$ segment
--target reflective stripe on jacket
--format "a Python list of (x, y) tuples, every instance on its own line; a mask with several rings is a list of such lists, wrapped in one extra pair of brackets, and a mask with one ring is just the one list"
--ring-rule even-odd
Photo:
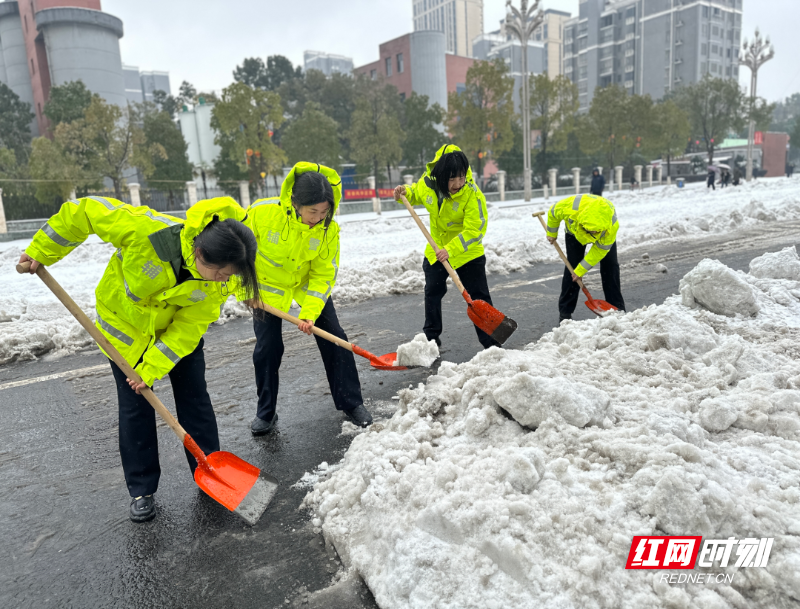
[(301, 305), (300, 318), (314, 321), (319, 317), (336, 282), (339, 266), (339, 226), (333, 219), (326, 228), (324, 220), (315, 226), (310, 227), (302, 223), (291, 202), (292, 191), (297, 175), (311, 171), (323, 174), (332, 185), (334, 194), (334, 213), (340, 202), (342, 194), (342, 184), (338, 173), (332, 169), (313, 163), (303, 162), (296, 164), (283, 183), (279, 197), (258, 200), (250, 206), (245, 224), (253, 230), (258, 242), (258, 254), (256, 263), (261, 301), (285, 312), (289, 310), (293, 300)]
[[(485, 254), (482, 242), (488, 227), (488, 214), (485, 197), (473, 180), (471, 168), (468, 169), (464, 187), (450, 199), (438, 197), (430, 173), (443, 154), (461, 150), (455, 145), (445, 145), (437, 152), (435, 157), (427, 166), (426, 172), (416, 184), (406, 187), (408, 201), (412, 205), (424, 205), (430, 215), (430, 232), (436, 245), (447, 250), (451, 267), (456, 268)], [(431, 265), (436, 262), (436, 255), (429, 243), (425, 250), (425, 255)]]
[[(556, 202), (550, 209), (547, 215), (547, 235), (556, 238), (561, 221), (564, 221), (566, 229), (583, 245), (593, 244), (583, 259), (575, 268), (575, 274), (580, 277), (584, 275), (603, 259), (615, 242), (619, 226), (614, 206), (610, 201), (600, 196), (583, 194), (571, 196)], [(599, 233), (593, 237), (587, 230)]]
[[(112, 198), (92, 196), (64, 203), (59, 211), (36, 234), (26, 252), (32, 258), (48, 266), (60, 261), (92, 233), (117, 247), (96, 290), (96, 325), (149, 386), (167, 374), (181, 358), (193, 352), (210, 323), (218, 319), (221, 306), (228, 297), (225, 284), (204, 280), (198, 272), (194, 262), (188, 267), (185, 260), (194, 260), (193, 240), (213, 218), (244, 220), (245, 212), (232, 198), (225, 197), (201, 201), (188, 210), (186, 221), (160, 213), (143, 206), (134, 207)], [(188, 270), (191, 278), (177, 283), (182, 268)]]

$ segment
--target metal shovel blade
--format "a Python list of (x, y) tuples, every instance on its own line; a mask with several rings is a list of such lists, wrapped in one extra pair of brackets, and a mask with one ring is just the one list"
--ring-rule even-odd
[(489, 335), (502, 346), (517, 328), (517, 322), (507, 316), (485, 301), (481, 300), (472, 300), (468, 306), (468, 316), (475, 325)]
[(194, 475), (197, 485), (213, 499), (241, 517), (251, 526), (256, 524), (275, 494), (278, 484), (276, 479), (231, 453), (224, 451), (217, 451), (206, 456), (207, 464), (199, 464)]

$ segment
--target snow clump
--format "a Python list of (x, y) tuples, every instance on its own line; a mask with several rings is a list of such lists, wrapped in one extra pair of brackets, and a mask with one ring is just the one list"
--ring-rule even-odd
[(683, 304), (689, 307), (701, 306), (717, 314), (733, 317), (737, 315), (754, 316), (759, 310), (752, 288), (741, 275), (718, 261), (705, 258), (680, 281), (679, 287)]
[[(762, 307), (756, 315), (731, 317), (695, 306), (686, 307), (681, 296), (672, 296), (662, 305), (560, 326), (523, 350), (487, 349), (461, 365), (446, 362), (423, 384), (401, 391), (398, 411), (385, 424), (356, 436), (335, 473), (316, 484), (304, 502), (348, 566), (357, 569), (383, 609), (465, 609), (519, 607), (665, 608), (670, 607), (789, 607), (800, 598), (800, 370), (800, 309), (796, 300), (782, 304), (771, 296), (778, 281), (741, 276), (717, 263), (702, 262), (683, 282), (698, 296), (704, 296), (694, 278), (703, 273), (721, 289), (740, 278)], [(624, 569), (634, 535), (701, 535), (714, 539), (775, 538), (767, 568), (727, 568), (734, 581), (678, 586), (662, 582), (658, 572)], [(699, 572), (726, 572), (717, 566)]]
[(397, 349), (397, 358), (395, 366), (418, 366), (429, 367), (439, 356), (439, 350), (435, 340), (427, 340), (425, 333), (418, 333), (411, 342), (400, 345)]
[(796, 281), (800, 281), (800, 264), (795, 245), (784, 249), (779, 252), (771, 253), (766, 253), (752, 260), (749, 265), (749, 274), (757, 278), (783, 279)]

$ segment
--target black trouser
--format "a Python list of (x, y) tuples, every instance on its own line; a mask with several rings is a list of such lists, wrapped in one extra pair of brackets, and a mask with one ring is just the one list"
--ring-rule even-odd
[[(157, 489), (161, 471), (159, 461), (155, 411), (143, 395), (137, 395), (127, 383), (125, 373), (112, 361), (111, 366), (116, 382), (119, 405), (119, 447), (126, 483), (131, 497), (153, 494)], [(217, 423), (206, 385), (203, 346), (204, 342), (202, 338), (196, 349), (178, 362), (169, 374), (175, 401), (178, 421), (206, 454), (220, 450)], [(196, 461), (189, 451), (185, 451), (192, 473), (196, 467)]]
[[(625, 310), (625, 304), (621, 293), (620, 274), (617, 253), (617, 246), (615, 242), (604, 258), (600, 262), (600, 272), (605, 300), (620, 310)], [(576, 308), (580, 290), (577, 282), (573, 282), (569, 270), (565, 268), (559, 302), (559, 317), (569, 319)], [(567, 232), (565, 236), (567, 258), (573, 268), (577, 267), (584, 257), (586, 246), (581, 244), (571, 233)]]
[[(444, 266), (438, 261), (431, 265), (426, 258), (423, 263), (423, 269), (426, 281), (424, 293), (425, 297), (425, 321), (423, 330), (428, 340), (438, 339), (443, 329), (441, 302), (447, 290), (446, 281), (449, 275)], [(459, 267), (456, 271), (466, 290), (473, 300), (483, 300), (492, 304), (485, 272), (486, 256), (481, 256)], [(500, 345), (487, 334), (475, 326), (479, 342), (486, 348)]]
[[(282, 319), (259, 310), (254, 316), (254, 329), (257, 341), (253, 356), (258, 397), (257, 417), (269, 422), (275, 414), (279, 387), (279, 370), (284, 350), (282, 335)], [(315, 335), (316, 342), (322, 358), (334, 403), (337, 410), (350, 411), (363, 403), (359, 378), (353, 354), (349, 351)], [(347, 337), (339, 323), (332, 299), (329, 297), (320, 315), (315, 322), (315, 326), (330, 333), (346, 341)]]

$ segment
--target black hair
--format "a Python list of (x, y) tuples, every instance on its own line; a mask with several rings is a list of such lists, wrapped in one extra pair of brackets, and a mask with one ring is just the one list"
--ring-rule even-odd
[(194, 247), (199, 250), (199, 256), (205, 265), (221, 268), (229, 265), (233, 266), (240, 281), (242, 291), (247, 299), (257, 299), (259, 294), (256, 267), (257, 241), (252, 231), (242, 223), (231, 218), (220, 221), (216, 216), (201, 232), (194, 240)]
[(328, 213), (325, 219), (325, 227), (327, 228), (333, 219), (335, 200), (332, 186), (329, 181), (325, 176), (317, 172), (312, 171), (302, 173), (296, 176), (294, 185), (292, 189), (292, 200), (295, 205), (301, 206), (312, 206), (327, 201), (330, 205)]
[(458, 177), (466, 176), (469, 166), (469, 162), (465, 154), (460, 149), (452, 152), (443, 154), (435, 165), (431, 173), (437, 193), (440, 199), (444, 198), (451, 199), (451, 195), (449, 189), (449, 180)]

